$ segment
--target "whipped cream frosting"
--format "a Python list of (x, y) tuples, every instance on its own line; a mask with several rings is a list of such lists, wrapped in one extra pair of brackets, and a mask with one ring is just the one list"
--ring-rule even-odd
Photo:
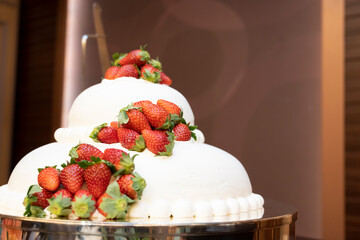
[(101, 83), (91, 86), (80, 94), (75, 100), (69, 112), (68, 121), (69, 127), (88, 126), (94, 127), (103, 123), (109, 122), (117, 120), (117, 116), (121, 108), (125, 107), (129, 104), (138, 101), (145, 100), (149, 100), (156, 104), (158, 99), (162, 99), (170, 101), (178, 105), (183, 111), (183, 116), (187, 122), (189, 122), (194, 126), (194, 115), (188, 102), (182, 94), (173, 88), (162, 84), (155, 84), (145, 80), (128, 77), (124, 77), (113, 80), (108, 80), (104, 79)]
[[(195, 130), (198, 139), (185, 142), (176, 141), (171, 157), (161, 156), (156, 156), (147, 149), (142, 153), (130, 152), (130, 154), (139, 154), (135, 159), (135, 169), (147, 182), (142, 198), (130, 207), (128, 215), (130, 219), (142, 219), (146, 218), (157, 219), (173, 217), (173, 219), (190, 218), (201, 218), (228, 216), (262, 216), (264, 200), (260, 195), (252, 193), (252, 187), (248, 176), (240, 161), (230, 154), (216, 147), (204, 143), (205, 138), (200, 130)], [(166, 85), (155, 84), (134, 78), (122, 78), (114, 80), (104, 80), (100, 83), (89, 88), (80, 94), (74, 102), (69, 115), (69, 127), (58, 129), (55, 133), (55, 138), (58, 142), (48, 144), (38, 148), (29, 153), (17, 164), (10, 177), (8, 184), (0, 187), (0, 200), (0, 212), (8, 212), (21, 214), (25, 211), (22, 202), (30, 185), (37, 184), (37, 169), (46, 166), (60, 165), (70, 159), (69, 150), (80, 142), (90, 143), (103, 151), (107, 148), (117, 148), (129, 152), (118, 144), (109, 144), (95, 143), (88, 137), (93, 128), (97, 125), (115, 120), (120, 109), (132, 102), (143, 100), (149, 100), (155, 103), (159, 99), (163, 99), (173, 102), (182, 108), (185, 120), (194, 124), (194, 117), (190, 106), (186, 99), (177, 91)], [(97, 218), (100, 214), (96, 213), (92, 219)]]

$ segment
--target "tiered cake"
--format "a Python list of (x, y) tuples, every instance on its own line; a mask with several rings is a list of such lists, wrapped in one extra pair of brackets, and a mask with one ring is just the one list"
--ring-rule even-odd
[[(149, 100), (155, 104), (160, 98), (178, 105), (182, 110), (185, 121), (191, 125), (195, 124), (193, 112), (186, 98), (176, 90), (169, 86), (131, 77), (120, 77), (112, 80), (106, 79), (82, 92), (75, 100), (70, 110), (67, 128), (60, 128), (55, 133), (56, 142), (48, 144), (32, 151), (23, 158), (14, 169), (9, 180), (8, 184), (0, 187), (0, 213), (21, 216), (24, 212), (23, 201), (30, 185), (38, 183), (38, 168), (55, 165), (59, 166), (70, 159), (69, 154), (70, 149), (79, 143), (88, 143), (103, 151), (108, 148), (120, 149), (133, 155), (138, 154), (134, 161), (137, 171), (146, 181), (146, 187), (143, 191), (141, 199), (130, 205), (127, 214), (127, 218), (155, 219), (160, 218), (198, 218), (218, 216), (239, 215), (243, 213), (253, 213), (253, 217), (260, 217), (263, 211), (264, 200), (260, 195), (252, 193), (252, 187), (248, 176), (240, 161), (230, 154), (218, 148), (204, 143), (204, 136), (200, 130), (193, 130), (197, 138), (186, 141), (175, 141), (172, 153), (168, 156), (158, 156), (146, 149), (142, 152), (129, 151), (117, 143), (108, 144), (95, 142), (89, 136), (95, 126), (116, 121), (119, 110), (132, 103), (144, 100)], [(96, 211), (90, 219), (101, 218), (103, 217)]]

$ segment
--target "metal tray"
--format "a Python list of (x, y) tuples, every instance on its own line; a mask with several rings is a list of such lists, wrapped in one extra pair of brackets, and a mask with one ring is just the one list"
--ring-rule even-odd
[(272, 200), (265, 200), (264, 213), (262, 217), (257, 219), (251, 219), (251, 213), (247, 215), (250, 219), (244, 219), (244, 215), (223, 217), (224, 218), (194, 219), (149, 219), (121, 221), (93, 221), (79, 220), (47, 219), (20, 217), (5, 215), (0, 214), (0, 228), (2, 239), (65, 239), (104, 239), (108, 240), (113, 239), (118, 240), (129, 239), (133, 240), (142, 239), (176, 239), (180, 240), (185, 239), (215, 239), (274, 240), (272, 239), (288, 240), (295, 239), (295, 222), (297, 218), (297, 211), (292, 207), (287, 204)]

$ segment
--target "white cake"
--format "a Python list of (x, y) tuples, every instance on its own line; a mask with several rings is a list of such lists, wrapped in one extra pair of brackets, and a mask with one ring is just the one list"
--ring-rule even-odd
[[(156, 156), (147, 149), (142, 153), (132, 152), (140, 155), (135, 158), (136, 171), (146, 180), (147, 185), (143, 193), (142, 199), (131, 206), (128, 213), (128, 218), (149, 218), (153, 219), (162, 218), (200, 218), (218, 216), (239, 215), (243, 213), (251, 213), (255, 217), (262, 217), (264, 200), (260, 195), (252, 193), (252, 187), (248, 176), (240, 161), (230, 154), (220, 149), (204, 143), (204, 136), (200, 130), (195, 130), (198, 139), (185, 142), (175, 141), (175, 145), (171, 156)], [(55, 138), (58, 142), (48, 144), (32, 151), (23, 158), (14, 169), (9, 180), (8, 184), (0, 187), (0, 213), (16, 215), (23, 215), (24, 209), (22, 203), (28, 188), (32, 184), (37, 184), (37, 169), (46, 166), (60, 165), (69, 159), (69, 150), (79, 142), (92, 144), (103, 151), (107, 148), (117, 148), (129, 152), (118, 144), (109, 144), (95, 143), (88, 137), (94, 126), (107, 122), (115, 121), (120, 109), (132, 102), (143, 100), (149, 100), (155, 103), (159, 99), (165, 99), (178, 105), (183, 111), (185, 121), (195, 124), (194, 116), (189, 104), (183, 95), (174, 89), (166, 85), (156, 84), (139, 79), (122, 77), (115, 80), (104, 80), (100, 83), (89, 88), (80, 94), (74, 102), (69, 114), (69, 127), (58, 129), (55, 133)]]

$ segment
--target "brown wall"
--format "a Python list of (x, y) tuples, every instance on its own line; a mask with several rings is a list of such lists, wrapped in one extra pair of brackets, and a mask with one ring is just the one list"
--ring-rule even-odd
[[(187, 97), (194, 111), (197, 125), (205, 134), (206, 142), (224, 149), (236, 156), (245, 166), (252, 182), (254, 192), (260, 193), (266, 198), (271, 198), (290, 203), (299, 209), (299, 219), (297, 223), (297, 233), (302, 236), (314, 238), (322, 238), (321, 203), (321, 89), (321, 2), (308, 0), (302, 1), (264, 1), (260, 3), (253, 1), (217, 1), (213, 0), (181, 1), (98, 1), (102, 7), (105, 32), (110, 54), (116, 51), (127, 52), (147, 42), (152, 57), (158, 56), (163, 63), (165, 72), (174, 79), (173, 86)], [(89, 0), (73, 1), (69, 6), (68, 33), (76, 37), (68, 40), (67, 45), (66, 76), (64, 108), (66, 113), (73, 100), (82, 88), (79, 83), (82, 78), (80, 40), (82, 34), (94, 32), (91, 10), (93, 1)], [(86, 75), (87, 86), (98, 83), (102, 76), (95, 41), (89, 41)]]
[(16, 90), (15, 96), (16, 96), (14, 116), (12, 154), (12, 169), (22, 157), (33, 149), (52, 141), (54, 130), (60, 126), (60, 112), (62, 91), (63, 69), (64, 36), (65, 28), (64, 24), (66, 9), (65, 5), (66, 1), (53, 1), (36, 0), (32, 1), (21, 1), (20, 6), (19, 33), (17, 71)]

